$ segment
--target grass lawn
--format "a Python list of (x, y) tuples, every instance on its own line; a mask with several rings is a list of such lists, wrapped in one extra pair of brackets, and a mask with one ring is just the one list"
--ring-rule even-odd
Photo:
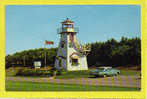
[(120, 75), (138, 75), (139, 76), (141, 72), (142, 71), (130, 70), (120, 70)]
[[(89, 75), (89, 71), (70, 71), (66, 73), (61, 75), (56, 76), (57, 79), (62, 79), (75, 78), (81, 78), (94, 77), (91, 75)], [(140, 71), (130, 70), (120, 70), (121, 74), (120, 72), (120, 75), (126, 75), (124, 76), (131, 75), (135, 75), (133, 76), (138, 75), (140, 74)]]
[(62, 79), (75, 78), (86, 78), (90, 76), (89, 73), (89, 71), (85, 70), (87, 71), (69, 71), (61, 75), (57, 75), (56, 78), (58, 79)]
[[(63, 73), (62, 75), (58, 75), (57, 74), (56, 79), (66, 79), (77, 78), (81, 78), (94, 77), (91, 75), (89, 75), (89, 71), (91, 70), (88, 70), (84, 71), (69, 71), (65, 73)], [(140, 75), (140, 71), (132, 70), (120, 70), (120, 75), (126, 75), (124, 76), (131, 75), (135, 75), (133, 76), (137, 75)], [(13, 70), (13, 68), (10, 69), (6, 71), (6, 76), (15, 76), (15, 75), (18, 70), (16, 69), (17, 70)], [(30, 76), (32, 75), (29, 76), (27, 76), (32, 78), (33, 77), (41, 77), (39, 76)], [(45, 77), (44, 75), (43, 77)]]
[(118, 87), (102, 86), (95, 86), (85, 85), (69, 84), (64, 84), (48, 83), (44, 83), (28, 82), (20, 82), (6, 81), (6, 90), (9, 91), (140, 91), (140, 88), (132, 88), (122, 87)]

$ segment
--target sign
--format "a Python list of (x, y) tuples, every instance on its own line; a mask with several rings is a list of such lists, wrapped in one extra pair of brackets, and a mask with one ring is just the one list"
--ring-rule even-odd
[(41, 66), (41, 61), (35, 61), (34, 64), (35, 69), (36, 68), (40, 68)]

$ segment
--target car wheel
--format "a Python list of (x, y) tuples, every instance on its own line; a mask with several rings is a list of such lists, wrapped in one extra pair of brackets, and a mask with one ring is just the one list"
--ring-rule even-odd
[(103, 74), (104, 78), (108, 75), (105, 75), (104, 73), (104, 76)]
[(119, 75), (119, 72), (118, 72), (114, 75), (117, 76)]

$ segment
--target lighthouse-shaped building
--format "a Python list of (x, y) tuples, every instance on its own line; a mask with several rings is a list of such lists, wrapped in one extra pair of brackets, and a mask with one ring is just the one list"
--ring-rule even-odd
[(82, 46), (78, 41), (76, 37), (76, 35), (78, 32), (78, 28), (75, 28), (74, 26), (74, 22), (70, 20), (68, 18), (64, 21), (60, 23), (62, 23), (62, 27), (60, 29), (59, 27), (57, 31), (60, 35), (60, 41), (58, 49), (56, 58), (55, 63), (55, 67), (59, 70), (63, 69), (69, 71), (84, 70), (88, 70), (87, 61), (86, 55), (87, 57), (87, 55), (90, 50), (90, 46), (88, 45), (86, 45)]

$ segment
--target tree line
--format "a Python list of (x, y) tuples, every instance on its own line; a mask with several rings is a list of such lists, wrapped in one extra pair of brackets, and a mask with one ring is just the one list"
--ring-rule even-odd
[[(130, 38), (122, 37), (120, 41), (118, 41), (112, 38), (104, 42), (98, 42), (90, 43), (91, 47), (91, 50), (87, 57), (88, 64), (89, 68), (91, 66), (100, 66), (104, 65), (111, 66), (135, 66), (133, 65), (140, 66), (141, 64), (141, 42), (140, 38), (136, 37), (137, 38)], [(47, 66), (54, 66), (56, 56), (57, 52), (57, 48), (40, 48), (38, 49), (32, 49), (19, 52), (17, 52), (11, 55), (7, 55), (5, 58), (6, 62), (6, 68), (8, 68), (14, 66), (22, 66), (33, 67), (34, 60), (35, 61), (41, 61), (43, 67), (44, 65), (45, 67), (45, 52), (46, 54), (46, 61)]]
[(88, 64), (91, 65), (97, 65), (95, 66), (101, 65), (105, 65), (118, 66), (122, 66), (126, 65), (130, 66), (132, 65), (136, 65), (140, 66), (141, 64), (141, 42), (140, 38), (128, 38), (122, 37), (120, 41), (118, 42), (117, 40), (113, 39), (111, 39), (105, 42), (100, 42), (92, 43), (91, 46), (91, 51), (88, 56), (87, 58), (88, 60)]

